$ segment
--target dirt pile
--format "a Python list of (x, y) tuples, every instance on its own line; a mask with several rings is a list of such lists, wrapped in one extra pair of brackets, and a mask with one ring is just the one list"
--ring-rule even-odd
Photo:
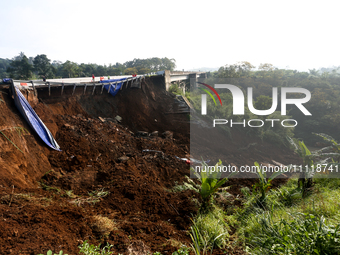
[[(78, 254), (78, 247), (85, 239), (94, 244), (106, 241), (114, 245), (114, 251), (126, 254), (131, 250), (160, 251), (164, 254), (169, 254), (178, 249), (181, 244), (188, 244), (190, 239), (186, 231), (191, 223), (190, 218), (198, 211), (194, 201), (199, 197), (192, 191), (176, 192), (168, 192), (177, 183), (182, 183), (185, 175), (189, 175), (189, 165), (176, 157), (188, 157), (190, 152), (189, 120), (187, 114), (173, 114), (177, 109), (175, 98), (155, 85), (151, 80), (146, 80), (141, 89), (128, 88), (123, 90), (114, 98), (106, 93), (93, 95), (56, 97), (43, 92), (39, 94), (39, 101), (30, 100), (37, 113), (54, 135), (62, 150), (61, 152), (53, 151), (47, 148), (20, 117), (9, 95), (2, 93), (0, 120), (1, 129), (16, 126), (25, 127), (29, 133), (19, 137), (15, 132), (5, 131), (8, 138), (16, 144), (21, 151), (17, 149), (1, 134), (0, 139), (1, 152), (0, 193), (0, 254), (36, 254), (45, 252), (50, 249), (56, 252), (62, 250), (69, 254)], [(241, 185), (251, 185), (255, 180), (233, 180), (234, 194), (238, 193)], [(117, 114), (122, 118), (120, 122), (116, 119)], [(161, 136), (165, 131), (169, 131), (167, 135)], [(227, 156), (222, 160), (232, 160)], [(216, 250), (214, 254), (221, 252)]]

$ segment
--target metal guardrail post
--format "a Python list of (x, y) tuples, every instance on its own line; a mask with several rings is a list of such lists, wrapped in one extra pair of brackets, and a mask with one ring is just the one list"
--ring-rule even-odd
[(95, 82), (94, 84), (93, 91), (92, 90), (92, 95), (94, 95), (95, 90), (96, 86)]
[(64, 87), (64, 83), (62, 81), (62, 86), (61, 95), (63, 95)]
[(88, 84), (85, 84), (84, 90), (84, 94), (85, 96), (87, 85)]
[(50, 82), (47, 82), (48, 86), (49, 93), (49, 97), (51, 93), (49, 92), (51, 92), (50, 89), (51, 89)]
[(76, 83), (75, 82), (72, 94), (73, 95), (75, 91), (76, 87)]
[(108, 93), (109, 93), (112, 85), (113, 84), (109, 83), (110, 85), (109, 86)]
[[(120, 88), (120, 90), (122, 90), (124, 85), (124, 81)], [(128, 82), (128, 78), (126, 81), (126, 85)]]
[(103, 93), (104, 85), (104, 83), (103, 83), (101, 91), (101, 95)]
[(34, 83), (33, 81), (30, 81), (32, 85), (34, 94), (35, 97), (36, 95), (36, 93)]

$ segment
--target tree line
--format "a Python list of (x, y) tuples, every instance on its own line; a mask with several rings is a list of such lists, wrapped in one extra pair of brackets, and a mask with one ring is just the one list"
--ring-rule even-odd
[[(311, 69), (307, 72), (300, 72), (296, 70), (282, 69), (276, 68), (272, 64), (266, 63), (262, 64), (257, 68), (248, 62), (239, 62), (235, 64), (222, 66), (215, 72), (209, 74), (206, 83), (211, 84), (227, 83), (235, 85), (241, 88), (246, 96), (248, 87), (253, 87), (253, 95), (254, 107), (259, 110), (263, 110), (270, 109), (272, 105), (272, 87), (278, 87), (278, 104), (277, 111), (267, 118), (275, 119), (290, 118), (297, 120), (298, 124), (295, 128), (283, 128), (279, 125), (274, 128), (253, 129), (249, 132), (257, 131), (261, 137), (267, 140), (273, 140), (278, 141), (282, 144), (286, 142), (285, 136), (292, 136), (303, 139), (308, 145), (313, 145), (323, 140), (312, 133), (325, 133), (340, 141), (340, 67), (315, 69)], [(295, 87), (308, 89), (311, 93), (311, 99), (304, 105), (313, 116), (305, 116), (298, 108), (293, 105), (287, 105), (287, 116), (281, 116), (281, 87)], [(231, 95), (227, 90), (217, 90), (223, 100), (223, 107), (219, 106), (215, 107), (212, 100), (208, 101), (210, 111), (207, 115), (217, 118), (228, 115), (228, 118), (236, 118), (240, 116), (232, 116), (232, 99)], [(256, 119), (261, 119), (261, 116), (251, 116), (251, 115), (245, 103), (245, 115), (241, 118)], [(190, 98), (200, 106), (200, 96), (190, 93)], [(289, 93), (288, 97), (303, 97), (303, 95), (296, 93)]]
[(176, 62), (175, 59), (163, 58), (153, 57), (155, 58), (141, 59), (136, 59), (123, 63), (119, 63), (107, 65), (100, 65), (91, 63), (87, 64), (83, 63), (79, 64), (68, 60), (64, 62), (54, 60), (52, 61), (44, 54), (37, 55), (36, 57), (28, 57), (22, 52), (17, 56), (16, 56), (11, 59), (4, 59), (0, 58), (0, 78), (9, 78), (25, 80), (30, 79), (39, 79), (43, 76), (47, 78), (64, 78), (85, 77), (89, 77), (93, 74), (96, 76), (144, 74), (164, 70), (174, 70), (176, 66)]

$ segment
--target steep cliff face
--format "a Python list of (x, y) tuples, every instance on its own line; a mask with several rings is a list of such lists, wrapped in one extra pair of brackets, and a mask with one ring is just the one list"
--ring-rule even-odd
[[(8, 187), (13, 185), (19, 187), (36, 187), (36, 181), (40, 179), (45, 172), (51, 169), (51, 166), (48, 160), (49, 149), (44, 146), (40, 139), (28, 125), (21, 116), (19, 112), (15, 107), (13, 99), (10, 97), (8, 89), (2, 89), (0, 95), (1, 100), (0, 105), (1, 109), (0, 114), (0, 129), (3, 134), (0, 135), (0, 184), (4, 187)], [(34, 102), (30, 94), (30, 100), (34, 105)]]
[[(51, 153), (56, 158), (62, 155), (67, 148), (64, 144), (73, 139), (68, 136), (75, 130), (65, 129), (68, 124), (63, 116), (67, 116), (85, 120), (91, 119), (99, 121), (98, 117), (114, 119), (118, 115), (122, 117), (121, 124), (134, 132), (142, 130), (148, 132), (159, 131), (159, 134), (167, 130), (175, 131), (177, 137), (185, 138), (188, 143), (189, 125), (181, 123), (187, 118), (182, 116), (164, 115), (175, 107), (173, 98), (166, 92), (154, 85), (149, 80), (149, 84), (144, 84), (143, 89), (133, 89), (123, 90), (115, 98), (106, 93), (95, 95), (83, 95), (71, 96), (66, 94), (62, 96), (55, 92), (50, 96), (44, 91), (38, 93), (38, 97), (34, 96), (32, 91), (22, 91), (31, 105), (59, 143), (64, 145), (61, 148), (63, 152), (55, 152), (46, 147), (40, 139), (24, 120), (16, 108), (10, 94), (9, 89), (2, 89), (0, 96), (0, 104), (1, 108), (0, 117), (0, 129), (3, 133), (0, 137), (1, 152), (0, 157), (1, 166), (0, 173), (0, 185), (7, 187), (14, 185), (18, 187), (37, 187), (37, 183), (44, 174), (54, 168), (48, 159)], [(100, 132), (104, 137), (109, 130), (104, 130)], [(92, 122), (81, 122), (81, 127)], [(80, 132), (79, 138), (85, 139)], [(81, 149), (82, 144), (76, 145)], [(89, 155), (83, 155), (86, 159)], [(20, 133), (17, 131), (25, 131)]]

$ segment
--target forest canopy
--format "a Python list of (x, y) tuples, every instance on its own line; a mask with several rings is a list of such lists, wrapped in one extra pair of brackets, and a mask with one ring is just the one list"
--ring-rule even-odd
[(162, 58), (157, 57), (145, 59), (133, 59), (132, 61), (128, 61), (124, 63), (118, 63), (107, 65), (101, 65), (90, 63), (87, 64), (83, 63), (79, 64), (68, 60), (64, 62), (58, 61), (51, 61), (45, 54), (41, 54), (34, 57), (28, 57), (22, 52), (17, 56), (16, 56), (11, 59), (4, 59), (0, 58), (0, 78), (9, 78), (25, 80), (26, 79), (40, 79), (43, 75), (47, 78), (64, 78), (89, 77), (93, 74), (96, 76), (144, 74), (164, 70), (174, 70), (176, 66), (176, 62), (175, 59), (170, 59), (166, 57)]

